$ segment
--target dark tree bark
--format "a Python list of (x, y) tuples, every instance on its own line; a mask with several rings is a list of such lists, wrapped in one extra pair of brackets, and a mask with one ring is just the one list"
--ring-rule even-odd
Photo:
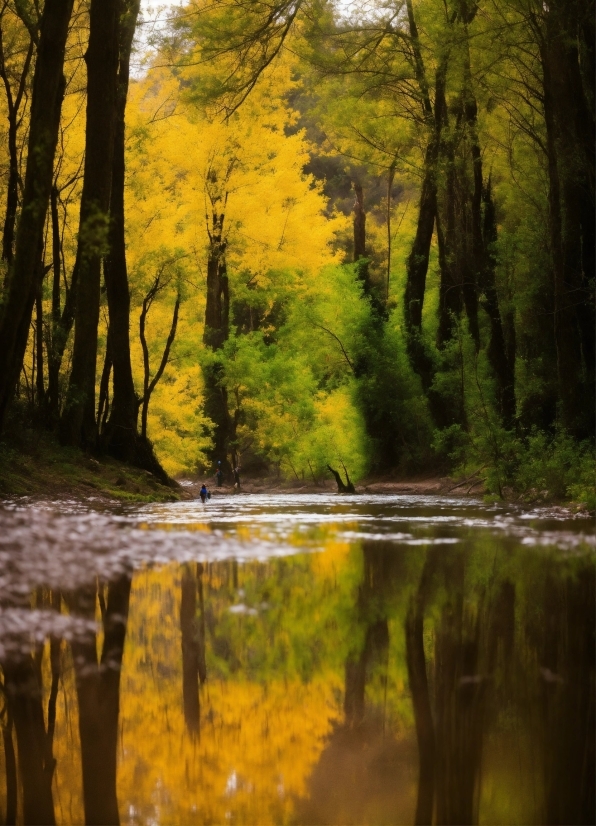
[[(218, 180), (216, 172), (212, 169), (208, 178), (208, 191), (212, 208), (211, 223), (208, 229), (209, 237), (209, 249), (207, 265), (207, 282), (205, 324), (203, 340), (206, 346), (216, 352), (222, 348), (229, 335), (229, 306), (230, 300), (226, 261), (226, 252), (227, 242), (224, 232), (225, 211), (227, 199), (227, 193), (221, 191), (221, 187), (226, 187), (233, 168), (231, 163), (222, 183)], [(217, 360), (208, 365), (204, 370), (205, 392), (204, 413), (214, 424), (213, 445), (209, 453), (212, 462), (221, 462), (221, 466), (225, 473), (231, 475), (232, 469), (228, 456), (230, 444), (235, 440), (235, 431), (234, 420), (229, 411), (227, 388), (223, 385), (224, 373), (223, 363)]]
[(406, 263), (406, 284), (404, 300), (404, 314), (407, 352), (412, 368), (420, 377), (423, 390), (428, 397), (432, 415), (439, 426), (444, 426), (443, 405), (431, 389), (436, 369), (434, 360), (422, 336), (422, 315), (431, 244), (437, 214), (437, 168), (443, 127), (446, 117), (445, 94), (445, 79), (447, 64), (447, 54), (443, 55), (436, 70), (435, 81), (435, 106), (431, 101), (428, 80), (411, 0), (406, 2), (415, 74), (420, 94), (422, 109), (428, 132), (428, 141), (425, 153), (417, 226), (412, 248)]
[(334, 477), (336, 481), (339, 493), (355, 493), (355, 489), (353, 484), (350, 480), (347, 472), (344, 467), (344, 471), (346, 475), (346, 484), (342, 480), (339, 472), (328, 465), (326, 465)]
[(79, 265), (72, 364), (67, 398), (61, 421), (60, 434), (62, 443), (94, 448), (97, 440), (95, 398), (97, 344), (100, 298), (101, 260), (106, 250), (116, 108), (116, 85), (118, 62), (118, 28), (121, 0), (92, 0), (90, 10), (90, 32), (88, 49), (85, 58), (87, 65), (86, 145), (83, 189), (81, 199), (77, 256)]
[(65, 85), (63, 70), (66, 40), (74, 0), (46, 0), (41, 18), (38, 51), (33, 83), (28, 151), (22, 208), (17, 230), (14, 259), (9, 269), (6, 292), (0, 320), (0, 429), (2, 424), (22, 367), (39, 275), (37, 264), (41, 254), (44, 226), (52, 182), (53, 166)]
[(113, 393), (112, 408), (107, 431), (103, 439), (104, 445), (111, 454), (122, 460), (134, 462), (137, 458), (137, 415), (138, 407), (132, 372), (130, 349), (130, 300), (126, 256), (124, 198), (125, 176), (125, 114), (129, 83), (130, 59), (133, 38), (140, 6), (139, 0), (123, 0), (123, 12), (120, 25), (120, 51), (118, 79), (110, 212), (109, 253), (104, 262), (104, 275), (106, 284), (112, 343), (113, 373)]
[[(555, 295), (554, 327), (557, 355), (557, 368), (562, 426), (577, 438), (594, 437), (594, 306), (593, 288), (594, 270), (594, 119), (584, 95), (584, 86), (579, 62), (578, 37), (581, 33), (578, 17), (584, 5), (579, 0), (569, 3), (556, 0), (544, 10), (544, 25), (537, 28), (543, 76), (549, 183), (549, 224)], [(594, 46), (592, 42), (586, 49), (593, 54)]]
[(49, 338), (48, 355), (48, 386), (47, 395), (48, 417), (50, 423), (57, 421), (59, 405), (59, 373), (61, 360), (58, 356), (59, 349), (58, 340), (60, 335), (61, 315), (61, 241), (58, 210), (58, 198), (59, 194), (55, 184), (51, 190), (50, 200), (52, 235), (52, 253), (53, 257), (52, 278), (51, 334)]
[(112, 352), (113, 354), (112, 344), (110, 338), (110, 328), (108, 328), (105, 357), (99, 387), (99, 394), (97, 416), (97, 427), (99, 435), (102, 436), (107, 422), (110, 406), (110, 396), (109, 392), (110, 384), (110, 380), (113, 364)]
[(67, 289), (63, 306), (61, 310), (61, 293), (60, 282), (62, 271), (62, 245), (58, 212), (59, 190), (53, 185), (50, 199), (52, 226), (53, 273), (52, 290), (52, 314), (51, 341), (48, 350), (48, 423), (53, 426), (58, 423), (60, 404), (60, 369), (65, 349), (74, 321), (80, 257), (78, 253), (74, 264), (70, 285)]
[(36, 402), (39, 410), (43, 409), (45, 402), (44, 361), (43, 340), (44, 342), (43, 327), (42, 285), (42, 281), (40, 281), (36, 294), (35, 303), (36, 310), (35, 329), (36, 371)]
[(497, 406), (504, 428), (512, 429), (516, 414), (515, 381), (515, 351), (513, 347), (507, 349), (503, 328), (495, 282), (495, 259), (494, 248), (497, 238), (497, 229), (489, 179), (483, 195), (484, 204), (483, 235), (484, 259), (480, 282), (484, 296), (484, 307), (490, 320), (490, 338), (487, 354), (496, 379), (497, 389)]
[(490, 321), (490, 338), (487, 354), (496, 380), (497, 390), (497, 407), (503, 426), (509, 430), (513, 427), (516, 411), (514, 379), (515, 365), (515, 352), (513, 348), (509, 351), (506, 344), (495, 279), (496, 258), (497, 226), (490, 184), (484, 185), (481, 149), (478, 134), (478, 108), (473, 86), (468, 27), (476, 15), (478, 6), (468, 0), (461, 4), (460, 19), (464, 29), (463, 45), (464, 56), (462, 99), (462, 113), (467, 132), (473, 171), (473, 187), (471, 195), (471, 249), (467, 250), (466, 265), (463, 282), (464, 296), (471, 330), (478, 350), (480, 344), (477, 317), (478, 292), (484, 293), (484, 306)]

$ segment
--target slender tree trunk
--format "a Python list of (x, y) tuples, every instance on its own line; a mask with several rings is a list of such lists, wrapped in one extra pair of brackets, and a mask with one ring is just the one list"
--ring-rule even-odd
[(45, 403), (44, 363), (43, 344), (44, 338), (43, 331), (42, 280), (40, 280), (36, 294), (35, 304), (36, 308), (35, 342), (36, 348), (36, 401), (38, 409), (41, 411)]
[(354, 261), (358, 266), (358, 276), (362, 282), (365, 294), (370, 295), (371, 289), (368, 264), (366, 260), (366, 214), (364, 208), (363, 190), (361, 184), (354, 182), (355, 199), (353, 207), (353, 257)]
[(516, 411), (515, 384), (515, 352), (514, 347), (507, 349), (495, 283), (495, 258), (494, 248), (497, 238), (496, 221), (489, 180), (483, 196), (484, 204), (484, 227), (483, 231), (484, 263), (481, 272), (481, 284), (485, 299), (484, 306), (490, 321), (490, 338), (487, 354), (496, 379), (497, 389), (497, 405), (504, 427), (510, 429), (514, 426)]
[(121, 0), (91, 0), (89, 45), (85, 58), (87, 65), (86, 145), (83, 189), (81, 199), (78, 244), (79, 266), (72, 365), (67, 398), (61, 421), (60, 434), (63, 443), (91, 448), (96, 445), (97, 435), (96, 426), (95, 393), (97, 346), (100, 298), (101, 260), (106, 251), (108, 236), (108, 216), (113, 157), (118, 57), (118, 28)]
[[(491, 333), (488, 348), (488, 357), (496, 380), (497, 390), (497, 405), (503, 425), (508, 429), (513, 427), (516, 411), (514, 377), (515, 369), (515, 351), (507, 349), (495, 280), (497, 227), (490, 182), (484, 187), (481, 149), (478, 136), (477, 103), (473, 87), (469, 43), (468, 24), (476, 13), (476, 7), (473, 3), (464, 20), (465, 36), (463, 46), (464, 52), (463, 113), (467, 127), (473, 171), (473, 188), (471, 202), (471, 217), (472, 249), (468, 260), (472, 262), (472, 271), (468, 269), (464, 281), (464, 297), (467, 305), (474, 302), (474, 314), (476, 318), (476, 330), (475, 341), (478, 350), (479, 340), (477, 320), (477, 297), (478, 287), (485, 295), (484, 307), (489, 317)], [(481, 212), (484, 201), (484, 220)]]
[(13, 260), (13, 254), (15, 235), (15, 229), (18, 205), (19, 160), (18, 155), (17, 137), (18, 121), (16, 112), (11, 112), (8, 119), (9, 123), (8, 137), (9, 159), (9, 174), (6, 195), (6, 208), (2, 244), (2, 257), (10, 265)]
[(39, 274), (37, 268), (43, 241), (43, 232), (52, 182), (53, 166), (65, 85), (63, 70), (66, 40), (74, 0), (46, 0), (41, 18), (39, 42), (32, 94), (27, 163), (22, 208), (17, 230), (14, 259), (10, 268), (0, 324), (0, 429), (4, 419), (7, 407), (12, 397), (23, 362)]
[(104, 272), (107, 291), (113, 364), (113, 392), (112, 409), (104, 443), (110, 453), (123, 460), (134, 461), (136, 454), (138, 401), (136, 396), (132, 372), (130, 349), (130, 295), (127, 270), (125, 235), (124, 191), (125, 183), (125, 114), (129, 83), (129, 68), (132, 45), (140, 4), (139, 0), (123, 0), (123, 14), (120, 27), (120, 53), (118, 81), (110, 214), (109, 253), (104, 262)]
[(58, 417), (59, 401), (59, 374), (61, 358), (58, 357), (59, 348), (58, 341), (61, 330), (61, 287), (60, 282), (62, 270), (61, 263), (61, 242), (58, 211), (58, 190), (54, 184), (51, 191), (50, 201), (52, 234), (52, 252), (53, 256), (52, 281), (51, 334), (49, 338), (48, 355), (48, 387), (47, 396), (48, 418), (50, 423), (56, 422)]
[(103, 429), (107, 421), (109, 413), (109, 393), (110, 377), (113, 365), (113, 346), (111, 340), (111, 329), (109, 327), (106, 344), (106, 350), (99, 388), (99, 395), (97, 417), (97, 427), (99, 435), (103, 435)]
[(9, 164), (5, 216), (2, 241), (2, 257), (10, 266), (14, 256), (15, 229), (18, 209), (19, 170), (18, 131), (21, 119), (19, 112), (25, 91), (34, 50), (34, 44), (31, 38), (25, 58), (16, 94), (11, 90), (10, 79), (6, 67), (2, 34), (2, 15), (0, 15), (0, 76), (5, 86), (8, 112), (8, 142)]
[[(223, 234), (224, 214), (219, 214), (216, 208), (221, 199), (215, 199), (213, 206), (212, 227), (210, 235), (210, 245), (207, 266), (207, 286), (204, 343), (214, 351), (220, 350), (229, 336), (229, 288), (225, 256), (226, 242)], [(213, 462), (221, 462), (222, 469), (230, 476), (232, 470), (228, 457), (228, 449), (231, 441), (234, 437), (234, 423), (229, 411), (227, 388), (223, 385), (224, 369), (221, 361), (215, 361), (208, 365), (204, 371), (205, 389), (204, 413), (214, 424), (213, 445), (210, 451), (210, 457)]]

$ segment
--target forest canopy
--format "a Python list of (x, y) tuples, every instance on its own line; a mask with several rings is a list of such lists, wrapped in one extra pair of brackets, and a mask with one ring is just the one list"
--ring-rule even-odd
[(162, 27), (153, 30), (136, 0), (4, 0), (0, 5), (0, 204), (2, 237), (0, 331), (0, 425), (5, 436), (20, 426), (55, 434), (62, 444), (116, 457), (160, 476), (214, 472), (216, 466), (319, 483), (332, 465), (355, 482), (369, 474), (439, 472), (479, 473), (492, 493), (548, 489), (552, 496), (584, 498), (593, 484), (595, 342), (594, 273), (594, 2), (588, 0), (397, 0), (351, 4), (320, 0), (193, 0), (173, 9)]

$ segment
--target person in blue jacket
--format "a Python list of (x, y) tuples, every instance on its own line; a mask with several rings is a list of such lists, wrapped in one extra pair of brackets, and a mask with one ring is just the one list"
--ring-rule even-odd
[(207, 488), (205, 484), (203, 484), (200, 490), (200, 495), (199, 493), (202, 503), (204, 504), (209, 497), (209, 493)]

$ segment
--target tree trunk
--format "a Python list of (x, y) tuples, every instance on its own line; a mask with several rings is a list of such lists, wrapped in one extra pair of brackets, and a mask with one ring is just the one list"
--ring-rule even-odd
[(594, 276), (593, 266), (594, 214), (593, 190), (594, 168), (593, 152), (585, 153), (585, 124), (593, 123), (584, 98), (577, 44), (577, 3), (568, 4), (556, 0), (545, 13), (545, 25), (540, 47), (544, 89), (544, 109), (546, 126), (549, 182), (549, 225), (553, 265), (555, 305), (554, 326), (557, 355), (557, 369), (561, 410), (561, 425), (577, 438), (594, 437), (594, 308), (592, 292), (588, 285)]
[(113, 156), (118, 58), (118, 28), (121, 0), (91, 0), (89, 46), (85, 57), (88, 77), (87, 91), (85, 164), (83, 188), (81, 198), (78, 245), (79, 270), (75, 316), (75, 330), (71, 372), (67, 398), (60, 426), (61, 441), (65, 444), (77, 445), (89, 448), (96, 445), (95, 385), (100, 295), (101, 260), (106, 251), (108, 227), (108, 215)]
[(132, 45), (140, 4), (139, 0), (123, 0), (124, 7), (120, 30), (120, 51), (110, 211), (109, 253), (104, 262), (104, 273), (107, 291), (113, 364), (113, 392), (112, 409), (104, 444), (110, 453), (120, 459), (134, 462), (136, 453), (138, 403), (133, 380), (130, 349), (130, 296), (127, 271), (125, 233), (124, 191), (125, 183), (125, 115), (129, 81), (129, 68)]
[(59, 377), (61, 353), (58, 357), (59, 350), (58, 341), (61, 330), (61, 287), (60, 283), (62, 270), (61, 263), (61, 242), (58, 211), (58, 190), (54, 184), (51, 191), (50, 201), (51, 213), (53, 265), (51, 324), (51, 333), (49, 337), (48, 354), (48, 379), (47, 404), (48, 422), (52, 424), (57, 421), (59, 406)]
[(14, 259), (10, 268), (0, 324), (0, 429), (2, 424), (22, 366), (37, 287), (37, 266), (43, 241), (43, 232), (52, 182), (53, 166), (65, 85), (63, 70), (66, 40), (74, 0), (46, 0), (41, 20), (38, 52), (33, 84), (29, 132), (28, 152), (22, 208), (17, 230)]
[(346, 483), (344, 483), (338, 471), (327, 465), (328, 468), (334, 477), (336, 481), (339, 493), (355, 493), (355, 489), (353, 484), (350, 480), (346, 471)]
[[(477, 292), (479, 287), (485, 298), (484, 307), (489, 317), (491, 331), (487, 354), (496, 380), (497, 390), (497, 406), (502, 423), (507, 430), (513, 428), (516, 412), (514, 377), (515, 371), (515, 351), (507, 349), (495, 280), (497, 229), (494, 206), (492, 199), (490, 183), (485, 187), (483, 180), (482, 158), (478, 135), (477, 116), (477, 104), (473, 89), (467, 24), (467, 20), (476, 13), (470, 11), (465, 22), (463, 105), (463, 112), (467, 129), (473, 168), (473, 189), (471, 203), (472, 246), (470, 260), (474, 266), (464, 282), (464, 296), (466, 303), (475, 302), (476, 330), (475, 341), (478, 349), (479, 341), (477, 319)], [(484, 200), (484, 221), (481, 213)]]
[(43, 333), (42, 279), (38, 284), (35, 301), (36, 311), (35, 334), (36, 358), (36, 403), (39, 410), (43, 409), (45, 401), (44, 366), (43, 343), (44, 338)]
[[(229, 335), (229, 289), (225, 256), (226, 246), (223, 230), (225, 214), (217, 212), (217, 207), (222, 198), (214, 195), (213, 205), (212, 226), (207, 267), (207, 286), (204, 343), (214, 351), (221, 349)], [(232, 470), (228, 457), (229, 442), (234, 436), (234, 423), (229, 411), (227, 390), (223, 384), (224, 370), (221, 362), (217, 361), (208, 365), (204, 370), (205, 392), (204, 413), (214, 423), (213, 446), (209, 452), (212, 462), (221, 462), (222, 469), (230, 476)]]
[(354, 240), (353, 257), (354, 261), (358, 266), (357, 268), (358, 276), (362, 282), (365, 294), (370, 294), (371, 288), (368, 265), (366, 258), (366, 214), (364, 209), (363, 192), (362, 185), (354, 182), (355, 199), (353, 207), (353, 232)]
[(14, 252), (15, 230), (18, 206), (19, 172), (19, 154), (17, 141), (18, 131), (22, 121), (22, 114), (19, 118), (19, 111), (24, 95), (34, 50), (34, 42), (30, 40), (15, 96), (13, 94), (6, 66), (2, 36), (2, 15), (0, 15), (0, 75), (4, 83), (6, 91), (8, 114), (8, 147), (9, 161), (8, 180), (6, 192), (6, 204), (2, 243), (2, 257), (9, 265), (13, 262)]
[(481, 273), (481, 284), (485, 299), (484, 306), (490, 321), (490, 338), (487, 354), (496, 379), (497, 389), (497, 406), (503, 425), (506, 429), (511, 429), (514, 424), (516, 412), (515, 383), (515, 351), (513, 347), (508, 350), (506, 345), (495, 282), (495, 267), (494, 246), (496, 242), (497, 228), (489, 180), (483, 196), (484, 204), (484, 226), (483, 231), (484, 263)]
[[(204, 343), (214, 350), (221, 349), (229, 334), (229, 292), (227, 270), (225, 259), (226, 242), (222, 238), (222, 228), (220, 224), (219, 230), (211, 241), (207, 266), (207, 294), (204, 337)], [(223, 216), (221, 216), (221, 224), (223, 224)]]

